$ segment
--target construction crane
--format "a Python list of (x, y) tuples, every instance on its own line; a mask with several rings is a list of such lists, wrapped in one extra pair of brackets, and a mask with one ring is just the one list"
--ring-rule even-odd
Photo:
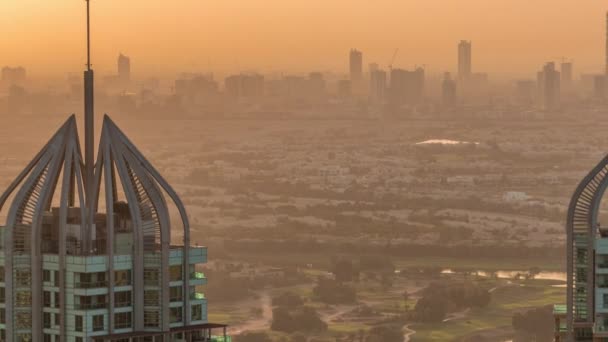
[(389, 72), (391, 72), (393, 67), (393, 64), (397, 55), (399, 51), (399, 48), (396, 48), (394, 52), (391, 60), (388, 65)]

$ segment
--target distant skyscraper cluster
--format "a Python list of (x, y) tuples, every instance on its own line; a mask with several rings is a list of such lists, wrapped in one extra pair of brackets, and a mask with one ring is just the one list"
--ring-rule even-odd
[(15, 84), (23, 83), (26, 79), (26, 69), (22, 67), (7, 67), (2, 68), (1, 75), (1, 80), (6, 83)]
[(460, 79), (467, 80), (471, 78), (472, 72), (472, 45), (470, 41), (462, 40), (458, 46), (458, 75)]
[(131, 63), (130, 58), (126, 56), (121, 53), (118, 58), (117, 65), (118, 77), (121, 82), (126, 83), (130, 82), (131, 78)]

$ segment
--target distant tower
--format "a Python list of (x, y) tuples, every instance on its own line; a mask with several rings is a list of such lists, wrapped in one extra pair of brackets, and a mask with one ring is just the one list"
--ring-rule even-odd
[(573, 66), (572, 62), (562, 62), (561, 65), (561, 77), (562, 87), (568, 87), (572, 84), (573, 78)]
[(117, 66), (118, 68), (118, 77), (121, 82), (126, 83), (130, 82), (131, 76), (131, 66), (130, 57), (126, 56), (121, 53), (118, 58)]
[(381, 103), (385, 100), (387, 87), (387, 75), (385, 71), (379, 69), (376, 64), (375, 70), (370, 71), (370, 100), (375, 104)]
[(469, 79), (472, 73), (472, 46), (470, 41), (462, 40), (458, 46), (458, 77), (461, 79)]
[(608, 11), (606, 14), (606, 35), (605, 40), (606, 38), (605, 47), (606, 50), (605, 55), (605, 75), (608, 76)]
[(362, 52), (355, 49), (351, 49), (349, 57), (350, 69), (350, 78), (351, 82), (358, 82), (362, 79), (363, 61)]
[(456, 87), (456, 83), (451, 77), (450, 73), (446, 72), (444, 75), (444, 79), (442, 85), (442, 102), (444, 106), (449, 107), (456, 105), (457, 100)]
[(545, 64), (542, 70), (537, 73), (537, 81), (539, 96), (539, 104), (541, 109), (546, 110), (554, 110), (558, 108), (560, 99), (560, 73), (556, 70), (554, 61)]

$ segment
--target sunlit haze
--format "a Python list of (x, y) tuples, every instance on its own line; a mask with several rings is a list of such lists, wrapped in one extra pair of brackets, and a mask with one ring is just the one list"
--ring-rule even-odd
[[(345, 71), (344, 64), (347, 50), (353, 46), (366, 52), (364, 63), (376, 62), (383, 66), (388, 63), (395, 48), (401, 49), (394, 65), (405, 67), (425, 64), (430, 71), (456, 71), (455, 46), (460, 39), (473, 40), (475, 70), (503, 74), (533, 72), (543, 61), (565, 57), (575, 59), (578, 71), (592, 71), (601, 69), (603, 54), (604, 11), (608, 5), (603, 1), (539, 0), (378, 0), (373, 2), (362, 0), (242, 0), (181, 0), (177, 1), (93, 0), (94, 43), (95, 63), (98, 70), (112, 70), (118, 52), (124, 52), (136, 61), (134, 75), (150, 72), (169, 73), (187, 70), (239, 71), (244, 70), (275, 71)], [(61, 74), (70, 71), (78, 71), (84, 62), (82, 25), (84, 21), (83, 0), (2, 0), (0, 4), (0, 65), (25, 65), (32, 75)]]

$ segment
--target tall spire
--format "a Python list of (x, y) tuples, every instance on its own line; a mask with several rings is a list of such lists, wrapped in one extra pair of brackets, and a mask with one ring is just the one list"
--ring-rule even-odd
[(86, 0), (87, 20), (87, 69), (84, 73), (84, 90), (85, 102), (84, 106), (85, 122), (85, 180), (84, 178), (87, 210), (87, 222), (85, 231), (85, 235), (82, 240), (84, 249), (87, 253), (90, 249), (90, 239), (93, 228), (94, 212), (94, 166), (94, 73), (91, 68), (90, 45), (90, 0)]

